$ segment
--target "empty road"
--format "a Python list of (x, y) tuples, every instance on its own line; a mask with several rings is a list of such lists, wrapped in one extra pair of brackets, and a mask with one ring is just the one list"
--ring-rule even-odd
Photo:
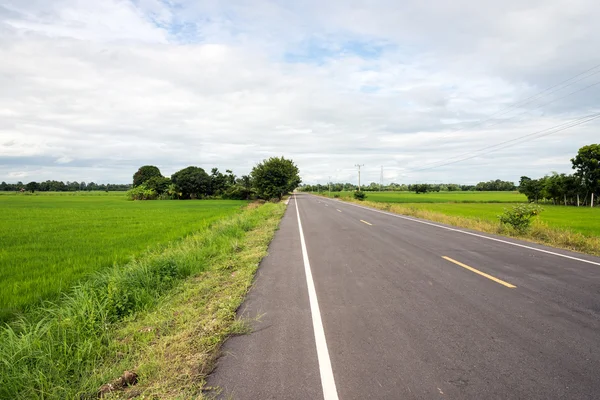
[(229, 339), (208, 385), (222, 388), (219, 398), (254, 399), (600, 399), (600, 259), (534, 244), (456, 228), (372, 210), (339, 201), (303, 194), (292, 197), (279, 229), (258, 272), (254, 286), (239, 313), (252, 319), (253, 333)]

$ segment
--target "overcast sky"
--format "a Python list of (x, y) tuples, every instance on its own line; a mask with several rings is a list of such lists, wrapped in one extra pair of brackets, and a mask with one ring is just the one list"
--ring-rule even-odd
[[(166, 175), (190, 165), (233, 170), (238, 175), (246, 174), (260, 159), (281, 155), (294, 159), (305, 182), (356, 181), (356, 163), (364, 164), (363, 182), (378, 181), (383, 165), (385, 182), (446, 182), (469, 183), (498, 178), (517, 181), (521, 175), (541, 176), (552, 171), (571, 172), (570, 159), (582, 145), (600, 142), (600, 119), (522, 143), (515, 141), (478, 152), (484, 148), (547, 129), (600, 111), (600, 3), (596, 0), (409, 0), (329, 1), (63, 0), (0, 0), (0, 179), (9, 182), (51, 179), (127, 183), (140, 165), (154, 164)], [(563, 81), (577, 77), (519, 106), (505, 109)]]

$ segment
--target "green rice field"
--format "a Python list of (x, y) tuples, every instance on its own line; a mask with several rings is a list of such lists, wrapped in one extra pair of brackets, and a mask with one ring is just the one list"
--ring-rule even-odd
[[(368, 201), (400, 204), (407, 207), (421, 209), (453, 216), (460, 216), (475, 219), (486, 220), (494, 222), (498, 221), (497, 216), (503, 212), (505, 208), (509, 208), (517, 204), (527, 202), (526, 196), (517, 192), (438, 192), (419, 194), (412, 192), (366, 192)], [(593, 208), (588, 207), (556, 206), (549, 203), (540, 203), (544, 210), (537, 219), (550, 227), (580, 233), (587, 236), (600, 237), (600, 207)], [(352, 197), (352, 192), (341, 192), (339, 197), (348, 198)]]
[(123, 192), (73, 194), (69, 193), (34, 195), (0, 195), (0, 294), (0, 321), (44, 299), (54, 299), (59, 294), (90, 274), (107, 266), (123, 264), (146, 250), (182, 238), (191, 233), (205, 228), (214, 221), (238, 212), (246, 202), (226, 200), (194, 201), (155, 201), (137, 202), (127, 201)]
[[(417, 194), (413, 192), (365, 192), (369, 201), (396, 203), (510, 203), (527, 202), (526, 196), (517, 192), (488, 192), (468, 191), (466, 192), (458, 191), (456, 192), (434, 192)], [(354, 192), (347, 191), (338, 193), (343, 197), (351, 197)]]
[[(548, 205), (542, 205), (544, 210), (539, 216), (539, 221), (544, 223), (550, 227), (565, 230), (582, 233), (587, 236), (600, 236), (600, 208), (596, 207), (592, 209), (589, 207), (571, 207)], [(460, 216), (497, 222), (498, 220), (497, 216), (503, 213), (504, 208), (509, 208), (514, 204), (484, 203), (439, 203), (433, 204), (418, 203), (414, 204), (410, 204), (410, 207), (432, 211), (454, 216)]]

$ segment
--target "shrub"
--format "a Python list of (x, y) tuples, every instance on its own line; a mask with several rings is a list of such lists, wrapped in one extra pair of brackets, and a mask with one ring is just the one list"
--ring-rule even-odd
[(225, 193), (222, 196), (223, 199), (242, 200), (247, 200), (252, 198), (253, 194), (252, 190), (236, 184), (227, 189)]
[(340, 196), (340, 194), (336, 193), (332, 196), (335, 198), (339, 198)]
[(156, 191), (147, 187), (144, 183), (141, 185), (136, 187), (128, 191), (127, 191), (126, 195), (129, 200), (155, 200), (158, 196)]
[(365, 193), (362, 191), (355, 191), (353, 197), (354, 195), (354, 199), (356, 199), (362, 201), (367, 197)]
[(540, 206), (533, 204), (519, 204), (510, 209), (504, 209), (504, 213), (502, 215), (498, 215), (500, 222), (511, 227), (520, 233), (525, 233), (530, 227), (533, 217), (537, 216), (543, 210)]

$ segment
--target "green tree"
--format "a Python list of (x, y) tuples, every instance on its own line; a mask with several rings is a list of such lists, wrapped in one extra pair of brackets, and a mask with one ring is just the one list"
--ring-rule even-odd
[(173, 174), (171, 177), (172, 182), (177, 186), (177, 191), (181, 194), (181, 198), (187, 199), (192, 198), (203, 197), (210, 194), (211, 184), (211, 177), (201, 168), (193, 166), (189, 166)]
[(596, 194), (600, 193), (600, 144), (593, 144), (581, 147), (576, 157), (571, 160), (573, 167), (576, 171), (575, 175), (580, 178), (582, 184), (588, 192)]
[(38, 189), (39, 185), (37, 182), (31, 181), (33, 182), (30, 182), (25, 185), (25, 189), (30, 192), (33, 193)]
[(160, 170), (155, 166), (147, 165), (139, 168), (137, 172), (133, 176), (133, 186), (136, 187), (144, 183), (153, 177), (162, 177)]
[(225, 191), (229, 185), (228, 186), (228, 181), (227, 177), (220, 172), (217, 168), (212, 168), (210, 178), (211, 182), (210, 189), (211, 194), (218, 195), (222, 195)]
[(148, 189), (155, 191), (159, 195), (165, 193), (168, 189), (171, 184), (171, 179), (166, 177), (158, 176), (154, 176), (147, 180), (144, 184)]
[(259, 198), (266, 199), (276, 198), (281, 199), (285, 194), (290, 192), (297, 188), (301, 181), (299, 174), (299, 170), (292, 160), (288, 160), (283, 157), (272, 157), (256, 165), (251, 172), (251, 176), (253, 185)]

